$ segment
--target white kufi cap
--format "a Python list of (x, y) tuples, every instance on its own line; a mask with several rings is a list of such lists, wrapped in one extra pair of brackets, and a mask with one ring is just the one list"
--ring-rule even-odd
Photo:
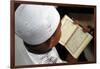
[(17, 9), (15, 13), (15, 31), (17, 35), (23, 39), (23, 40), (29, 44), (35, 45), (40, 44), (46, 41), (53, 35), (57, 28), (60, 21), (60, 16), (58, 12), (54, 6), (40, 5), (33, 5), (25, 4), (21, 4)]

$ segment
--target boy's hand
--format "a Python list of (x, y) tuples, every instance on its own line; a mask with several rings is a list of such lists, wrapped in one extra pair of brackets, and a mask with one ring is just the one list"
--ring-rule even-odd
[(83, 28), (83, 32), (90, 32), (90, 27), (89, 29), (88, 24), (84, 23), (85, 24), (80, 24), (78, 20), (77, 21), (76, 19), (74, 24), (76, 24), (82, 27)]

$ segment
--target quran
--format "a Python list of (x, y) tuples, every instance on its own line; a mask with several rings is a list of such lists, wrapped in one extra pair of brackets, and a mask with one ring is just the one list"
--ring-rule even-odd
[(81, 26), (74, 24), (74, 22), (71, 18), (66, 15), (62, 18), (61, 23), (62, 23), (61, 30), (62, 32), (61, 37), (59, 43), (65, 47), (74, 58), (78, 58), (79, 56), (89, 43), (92, 39), (93, 38), (92, 35), (91, 35), (87, 32), (83, 32), (83, 30)]

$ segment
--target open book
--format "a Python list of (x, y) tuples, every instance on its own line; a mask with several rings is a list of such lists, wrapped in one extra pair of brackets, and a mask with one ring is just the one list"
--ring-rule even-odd
[(62, 24), (61, 29), (62, 33), (59, 43), (63, 45), (64, 47), (65, 45), (65, 47), (70, 53), (74, 58), (78, 58), (79, 56), (86, 47), (93, 37), (87, 32), (85, 32), (87, 33), (83, 32), (82, 27), (81, 27), (78, 25), (74, 24), (74, 21), (66, 15), (62, 18), (61, 22)]

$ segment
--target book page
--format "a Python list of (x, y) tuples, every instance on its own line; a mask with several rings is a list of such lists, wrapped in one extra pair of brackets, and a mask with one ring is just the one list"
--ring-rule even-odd
[(83, 32), (82, 27), (81, 27), (72, 23), (74, 22), (66, 15), (65, 15), (61, 22), (62, 24), (62, 25), (61, 29), (62, 33), (59, 43), (63, 45), (64, 47), (65, 45), (65, 47), (70, 53), (74, 58), (78, 58), (81, 53), (87, 45), (91, 40), (93, 38), (89, 33), (85, 33)]
[(86, 47), (91, 40), (92, 40), (93, 36), (92, 37), (89, 33), (85, 33), (87, 36), (83, 42), (78, 49), (73, 55), (75, 58), (78, 58), (81, 53)]
[(92, 38), (92, 37), (89, 33), (85, 33), (83, 32), (81, 27), (80, 26), (72, 36), (69, 41), (65, 44), (66, 49), (71, 53), (74, 58), (78, 58), (78, 57), (87, 45), (90, 41)]
[(70, 52), (74, 54), (80, 46), (87, 36), (87, 35), (82, 32), (82, 28), (79, 27), (70, 39), (65, 45), (66, 48), (70, 50), (68, 51), (72, 51)]
[(63, 45), (65, 45), (66, 41), (68, 41), (68, 40), (77, 28), (78, 26), (73, 24), (73, 22), (66, 14), (61, 21), (62, 24), (61, 29), (62, 35), (61, 33), (61, 38), (59, 42)]

